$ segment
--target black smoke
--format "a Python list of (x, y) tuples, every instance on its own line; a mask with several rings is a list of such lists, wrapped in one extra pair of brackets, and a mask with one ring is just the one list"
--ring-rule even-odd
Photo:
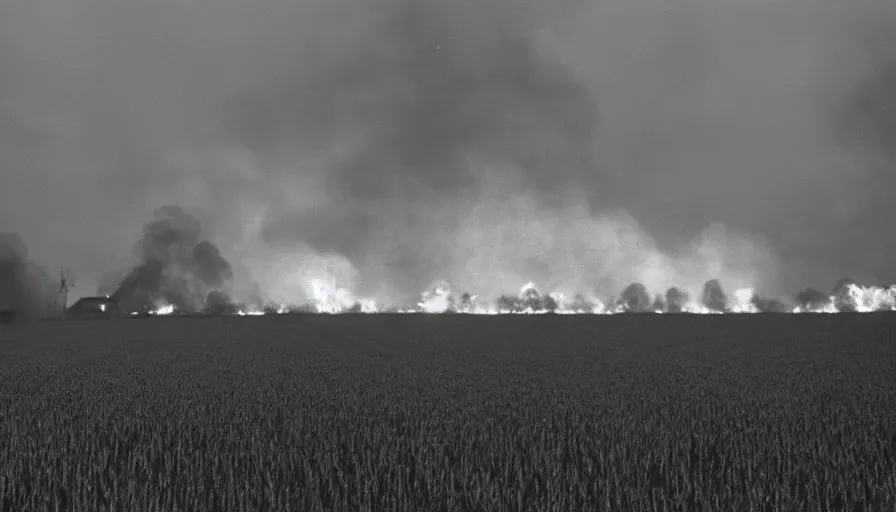
[(13, 311), (18, 319), (32, 319), (49, 316), (57, 316), (61, 313), (62, 306), (53, 287), (53, 283), (44, 269), (39, 265), (29, 260), (27, 247), (20, 235), (12, 233), (0, 233), (0, 310)]
[[(551, 289), (574, 289), (613, 279), (600, 293), (614, 293), (636, 280), (655, 292), (675, 284), (695, 293), (709, 276), (735, 288), (755, 287), (782, 294), (847, 273), (866, 282), (893, 281), (893, 165), (894, 4), (891, 0), (748, 2), (635, 0), (524, 2), (517, 0), (332, 0), (328, 1), (248, 0), (157, 2), (145, 9), (121, 0), (41, 0), (0, 3), (0, 216), (4, 226), (26, 235), (34, 256), (60, 266), (62, 259), (96, 282), (108, 268), (126, 268), (127, 233), (145, 220), (144, 204), (179, 204), (202, 211), (240, 281), (252, 267), (264, 301), (299, 302), (310, 278), (328, 277), (322, 265), (293, 264), (309, 255), (338, 264), (339, 284), (360, 296), (409, 297), (437, 278), (492, 296), (531, 279)], [(720, 236), (692, 251), (688, 240), (715, 221), (733, 233), (761, 234), (756, 243)], [(764, 253), (777, 249), (784, 272)]]
[(195, 217), (178, 206), (167, 206), (156, 210), (151, 221), (143, 227), (141, 239), (136, 248), (140, 263), (122, 281), (113, 296), (126, 312), (145, 312), (161, 305), (172, 305), (180, 312), (196, 312), (210, 307), (216, 311), (231, 311), (230, 300), (225, 290), (233, 276), (231, 266), (214, 244), (202, 238), (200, 221)]
[[(432, 233), (458, 229), (454, 225), (469, 214), (462, 206), (497, 168), (513, 168), (517, 180), (514, 188), (534, 191), (555, 205), (570, 182), (579, 182), (597, 170), (592, 146), (598, 127), (595, 97), (560, 59), (538, 47), (537, 30), (546, 20), (543, 10), (499, 0), (487, 0), (463, 9), (458, 3), (420, 2), (384, 3), (374, 40), (335, 56), (315, 75), (304, 69), (286, 70), (274, 83), (242, 93), (226, 106), (228, 135), (263, 154), (277, 154), (297, 143), (319, 152), (333, 142), (350, 137), (358, 142), (341, 151), (321, 179), (322, 192), (328, 200), (307, 211), (276, 211), (265, 221), (262, 237), (271, 247), (285, 247), (300, 239), (318, 252), (340, 254), (361, 270), (362, 279), (372, 273), (405, 293), (465, 262), (446, 254), (451, 238), (433, 239)], [(447, 204), (451, 210), (436, 218), (426, 213)], [(361, 282), (363, 293), (380, 283)]]

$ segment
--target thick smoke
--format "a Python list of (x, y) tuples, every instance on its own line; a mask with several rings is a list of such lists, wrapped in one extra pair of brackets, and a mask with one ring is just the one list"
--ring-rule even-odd
[(57, 296), (48, 275), (42, 267), (28, 259), (28, 251), (25, 243), (18, 234), (0, 233), (0, 310), (14, 311), (17, 318), (30, 319), (48, 316), (56, 316), (61, 313), (62, 303), (57, 301)]
[[(164, 0), (148, 6), (134, 0), (35, 0), (0, 5), (0, 164), (6, 180), (0, 190), (0, 221), (25, 235), (40, 261), (77, 269), (84, 289), (88, 280), (113, 293), (125, 275), (104, 283), (110, 269), (125, 268), (132, 259), (128, 237), (159, 204), (188, 206), (221, 252), (188, 236), (163, 256), (140, 252), (141, 264), (125, 288), (139, 302), (165, 299), (199, 309), (213, 290), (249, 303), (299, 303), (321, 295), (348, 302), (347, 293), (415, 304), (426, 285), (441, 279), (488, 302), (532, 279), (544, 290), (616, 296), (633, 281), (654, 293), (675, 286), (699, 300), (706, 279), (719, 279), (729, 290), (751, 287), (773, 296), (832, 281), (845, 272), (869, 284), (896, 281), (885, 255), (895, 252), (891, 134), (894, 4), (883, 0), (756, 2), (701, 0), (638, 0), (523, 2), (517, 0), (401, 1)], [(179, 217), (168, 219), (184, 237), (195, 233)], [(233, 277), (219, 264), (227, 254)]]
[(151, 221), (143, 227), (142, 237), (136, 248), (140, 262), (122, 282), (112, 296), (118, 301), (126, 312), (152, 310), (161, 305), (171, 305), (180, 311), (199, 311), (207, 307), (215, 312), (227, 312), (233, 310), (225, 290), (233, 276), (230, 264), (223, 257), (215, 245), (201, 238), (201, 227), (198, 219), (180, 207), (170, 206), (156, 210)]
[[(594, 143), (599, 135), (597, 97), (539, 35), (528, 8), (520, 6), (508, 17), (507, 2), (491, 1), (464, 12), (453, 4), (407, 3), (386, 11), (373, 29), (378, 36), (368, 46), (352, 46), (332, 58), (319, 75), (302, 70), (287, 74), (268, 88), (248, 92), (235, 101), (229, 132), (236, 142), (248, 142), (251, 150), (269, 155), (288, 153), (296, 145), (325, 153), (336, 151), (317, 180), (305, 180), (317, 185), (322, 198), (305, 208), (269, 209), (261, 227), (261, 240), (269, 247), (295, 252), (302, 259), (328, 258), (351, 265), (350, 286), (363, 295), (407, 297), (437, 278), (446, 280), (455, 287), (487, 295), (514, 288), (531, 279), (548, 289), (602, 288), (602, 292), (617, 293), (633, 279), (657, 289), (677, 284), (696, 290), (710, 272), (742, 287), (775, 275), (777, 262), (764, 240), (747, 238), (712, 224), (690, 241), (665, 249), (623, 210), (609, 210), (587, 191), (586, 182), (612, 181), (614, 173), (597, 162)], [(296, 241), (301, 240), (304, 250), (296, 251)]]

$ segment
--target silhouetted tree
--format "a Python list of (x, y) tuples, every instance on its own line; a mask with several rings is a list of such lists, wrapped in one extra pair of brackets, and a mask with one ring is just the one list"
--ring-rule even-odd
[(828, 295), (814, 288), (809, 288), (796, 294), (795, 299), (799, 307), (805, 310), (817, 310), (822, 309), (831, 304), (831, 297)]
[(790, 308), (783, 302), (777, 299), (771, 299), (762, 297), (755, 293), (751, 299), (751, 303), (755, 306), (758, 311), (765, 313), (785, 313), (790, 312)]
[(767, 303), (765, 311), (771, 313), (790, 313), (792, 310), (786, 303), (778, 299), (769, 299)]
[(539, 306), (537, 310), (547, 311), (552, 313), (556, 311), (558, 307), (557, 301), (550, 295), (546, 295), (541, 298)]
[(679, 313), (683, 311), (685, 306), (689, 300), (687, 293), (675, 287), (672, 287), (667, 290), (665, 298), (666, 307), (666, 311), (670, 313)]
[(215, 290), (208, 293), (206, 299), (205, 312), (210, 314), (223, 315), (230, 315), (238, 313), (237, 306), (233, 304), (229, 296), (223, 292)]
[(461, 296), (460, 300), (459, 309), (465, 312), (473, 310), (473, 299), (470, 293), (464, 292)]
[(628, 312), (640, 313), (650, 311), (651, 302), (649, 294), (645, 286), (640, 283), (632, 283), (622, 291), (619, 304), (623, 306)]
[(540, 310), (542, 307), (542, 299), (540, 293), (533, 287), (528, 287), (523, 290), (521, 294), (520, 299), (522, 309), (526, 309), (530, 308), (533, 310)]
[(844, 312), (855, 312), (857, 309), (857, 305), (849, 292), (849, 288), (852, 286), (856, 286), (856, 281), (846, 277), (839, 280), (835, 285), (832, 294), (834, 306), (836, 307), (837, 311)]
[(317, 313), (318, 311), (316, 306), (310, 303), (304, 303), (299, 305), (290, 311), (291, 313), (304, 314), (308, 314)]
[(591, 312), (594, 306), (594, 305), (587, 300), (582, 294), (576, 294), (573, 299), (570, 305), (570, 308), (575, 311), (586, 311)]
[(500, 295), (496, 300), (496, 306), (499, 311), (507, 311), (516, 312), (520, 310), (520, 302), (518, 298), (513, 296), (507, 295)]
[(721, 312), (727, 310), (727, 296), (723, 290), (720, 282), (716, 279), (711, 279), (706, 282), (703, 289), (702, 298), (703, 305), (711, 310)]

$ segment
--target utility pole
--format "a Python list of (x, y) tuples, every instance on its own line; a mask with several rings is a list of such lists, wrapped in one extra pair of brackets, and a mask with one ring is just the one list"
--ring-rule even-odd
[(57, 298), (62, 297), (62, 310), (63, 316), (67, 308), (68, 291), (74, 288), (74, 281), (66, 276), (65, 271), (60, 271), (60, 287), (57, 294)]

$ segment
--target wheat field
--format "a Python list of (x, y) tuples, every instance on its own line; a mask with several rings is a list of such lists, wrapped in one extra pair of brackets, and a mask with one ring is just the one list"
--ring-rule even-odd
[(110, 321), (52, 322), (0, 326), (0, 507), (4, 510), (272, 510), (421, 511), (518, 510), (893, 511), (896, 504), (896, 314), (842, 315), (652, 315), (568, 316), (365, 315), (131, 319)]

